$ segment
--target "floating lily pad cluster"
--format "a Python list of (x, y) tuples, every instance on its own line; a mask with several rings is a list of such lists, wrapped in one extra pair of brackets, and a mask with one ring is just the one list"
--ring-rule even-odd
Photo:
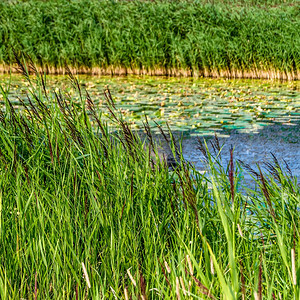
[[(154, 127), (153, 119), (158, 123), (168, 122), (172, 130), (206, 135), (216, 131), (236, 129), (242, 131), (252, 131), (271, 123), (297, 123), (300, 119), (300, 86), (298, 82), (287, 82), (255, 80), (197, 79), (181, 78), (145, 77), (102, 77), (80, 76), (79, 80), (82, 85), (90, 94), (96, 105), (105, 117), (107, 113), (103, 92), (106, 88), (110, 89), (118, 109), (129, 123), (137, 129), (142, 128), (142, 122), (146, 116)], [(76, 95), (67, 78), (63, 76), (48, 76), (49, 86), (55, 85), (57, 90), (62, 89), (71, 95), (73, 100)], [(16, 95), (20, 96), (20, 90), (24, 89), (24, 100), (26, 101), (25, 87), (21, 77), (13, 75), (10, 88), (11, 99), (16, 106), (20, 104)], [(8, 81), (9, 77), (2, 75), (1, 81)]]

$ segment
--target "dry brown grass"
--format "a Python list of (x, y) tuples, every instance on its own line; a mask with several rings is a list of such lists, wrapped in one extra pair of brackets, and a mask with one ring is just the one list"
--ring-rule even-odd
[[(224, 78), (234, 78), (241, 79), (239, 78), (252, 79), (268, 79), (291, 80), (300, 80), (300, 74), (296, 72), (284, 72), (277, 70), (260, 70), (258, 69), (249, 71), (237, 70), (208, 70), (196, 71), (185, 69), (170, 69), (160, 68), (148, 69), (144, 68), (140, 69), (130, 69), (122, 67), (110, 67), (106, 68), (94, 67), (90, 68), (86, 67), (70, 67), (71, 72), (79, 74), (96, 75), (110, 75), (114, 76), (135, 75), (166, 76), (183, 77), (194, 77), (198, 78), (201, 77)], [(46, 73), (46, 74), (59, 75), (64, 75), (68, 73), (67, 69), (63, 67), (46, 66), (42, 67), (40, 65), (37, 69)], [(16, 65), (0, 65), (0, 73), (4, 74), (12, 72), (17, 74)]]

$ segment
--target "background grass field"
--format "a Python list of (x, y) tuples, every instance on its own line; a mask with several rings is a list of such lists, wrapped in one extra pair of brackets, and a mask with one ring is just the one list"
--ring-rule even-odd
[(300, 10), (298, 1), (160, 1), (101, 1), (95, 0), (65, 1), (61, 0), (41, 1), (0, 1), (0, 60), (3, 70), (7, 70), (9, 65), (14, 63), (12, 47), (29, 55), (35, 63), (48, 69), (49, 72), (63, 72), (66, 62), (81, 72), (86, 72), (116, 74), (141, 73), (167, 75), (222, 76), (257, 77), (294, 79), (299, 77), (300, 59)]

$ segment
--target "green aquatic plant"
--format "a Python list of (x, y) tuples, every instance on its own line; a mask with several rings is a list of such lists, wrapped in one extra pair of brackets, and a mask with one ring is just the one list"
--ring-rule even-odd
[[(45, 78), (39, 74), (33, 65), (28, 68), (19, 60), (22, 71), (28, 82), (27, 92), (28, 102), (23, 101), (24, 109), (16, 111), (10, 100), (5, 87), (1, 88), (4, 101), (0, 116), (0, 290), (2, 299), (122, 299), (187, 299), (278, 299), (299, 299), (299, 249), (299, 214), (300, 192), (297, 180), (275, 159), (268, 163), (269, 175), (234, 161), (234, 152), (221, 154), (231, 156), (229, 166), (223, 166), (219, 158), (222, 149), (216, 139), (214, 146), (215, 152), (211, 154), (203, 141), (200, 147), (205, 155), (209, 171), (203, 175), (182, 158), (180, 143), (176, 142), (171, 130), (159, 129), (171, 149), (176, 163), (171, 168), (158, 152), (156, 140), (146, 118), (144, 124), (146, 136), (133, 131), (116, 107), (109, 91), (105, 89), (105, 103), (115, 126), (111, 128), (105, 123), (90, 94), (82, 88), (76, 77), (70, 73), (69, 77), (80, 98), (79, 103), (62, 91), (47, 91)], [(238, 183), (247, 188), (247, 182), (240, 182), (239, 173), (243, 168), (249, 170), (260, 188), (243, 191), (237, 188)], [(35, 76), (27, 74), (30, 67)]]

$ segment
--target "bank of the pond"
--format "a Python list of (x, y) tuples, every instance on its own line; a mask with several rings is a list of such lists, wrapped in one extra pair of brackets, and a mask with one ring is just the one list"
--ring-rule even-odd
[[(93, 76), (93, 75), (100, 76), (144, 76), (176, 77), (215, 78), (245, 79), (255, 79), (296, 80), (300, 80), (300, 72), (284, 72), (277, 70), (265, 70), (255, 69), (249, 70), (233, 69), (215, 70), (207, 69), (197, 70), (189, 68), (187, 69), (178, 69), (174, 68), (170, 69), (157, 67), (151, 69), (142, 67), (141, 69), (135, 68), (136, 69), (121, 67), (83, 67), (81, 66), (77, 67), (67, 67), (73, 74)], [(44, 64), (41, 66), (37, 66), (38, 71), (50, 75), (68, 75), (68, 70), (64, 67), (57, 67)], [(8, 65), (4, 64), (0, 65), (0, 73), (5, 74), (14, 73), (18, 73), (16, 64), (12, 64)]]
[(0, 62), (2, 71), (7, 71), (14, 62), (12, 47), (18, 52), (22, 50), (49, 73), (65, 73), (65, 62), (81, 73), (100, 74), (138, 74), (161, 75), (263, 78), (299, 79), (300, 61), (300, 29), (299, 4), (293, 1), (283, 4), (273, 1), (263, 2), (257, 1), (256, 5), (243, 1), (233, 4), (226, 1), (142, 1), (89, 1), (83, 0), (66, 2), (61, 0), (41, 1), (30, 0), (22, 2), (4, 1), (0, 2)]

